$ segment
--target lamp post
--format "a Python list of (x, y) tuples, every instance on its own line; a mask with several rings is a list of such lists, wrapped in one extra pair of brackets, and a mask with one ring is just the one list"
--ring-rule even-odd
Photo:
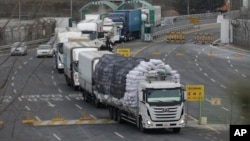
[(70, 0), (70, 5), (71, 17), (72, 19), (73, 12), (71, 11), (73, 11), (72, 7), (73, 9), (72, 4), (72, 0)]
[(21, 21), (21, 1), (19, 0), (19, 21)]

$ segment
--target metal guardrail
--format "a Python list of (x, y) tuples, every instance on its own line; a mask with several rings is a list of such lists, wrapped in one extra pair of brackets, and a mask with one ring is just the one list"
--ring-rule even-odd
[[(46, 42), (48, 42), (50, 38), (46, 38), (44, 39), (40, 39), (31, 41), (27, 41), (26, 44), (29, 45), (41, 43)], [(6, 52), (6, 50), (10, 49), (10, 45), (2, 45), (4, 46), (0, 46), (0, 54), (2, 52)]]

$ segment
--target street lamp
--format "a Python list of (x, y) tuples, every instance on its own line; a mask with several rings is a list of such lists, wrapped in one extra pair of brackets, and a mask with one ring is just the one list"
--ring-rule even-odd
[(20, 0), (19, 1), (19, 21), (21, 21), (21, 4)]

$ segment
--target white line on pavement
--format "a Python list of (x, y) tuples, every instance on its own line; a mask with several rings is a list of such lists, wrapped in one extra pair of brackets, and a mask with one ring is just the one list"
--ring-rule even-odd
[(202, 71), (202, 68), (199, 68), (200, 71)]
[(51, 76), (51, 79), (54, 79), (54, 76)]
[(236, 72), (239, 72), (238, 69), (235, 69)]
[(13, 88), (13, 92), (16, 94), (18, 92), (14, 89)]
[(121, 138), (124, 138), (124, 136), (123, 136), (117, 132), (114, 132), (115, 134)]
[(67, 96), (65, 96), (67, 100), (71, 101), (69, 100), (72, 100)]
[(246, 75), (244, 74), (242, 74), (242, 77), (246, 78)]
[(12, 80), (14, 80), (15, 79), (13, 75)]
[(92, 119), (97, 119), (94, 115), (90, 115), (90, 117), (94, 118)]
[(224, 107), (221, 108), (225, 110), (227, 111), (231, 111), (230, 110)]
[(225, 88), (227, 87), (221, 84), (220, 86), (223, 88)]
[(77, 104), (75, 104), (76, 107), (80, 109), (84, 109), (82, 107)]
[(18, 99), (19, 101), (23, 101), (22, 100), (19, 96)]
[(212, 77), (211, 80), (211, 81), (216, 82)]
[(234, 67), (232, 66), (234, 65), (230, 64), (231, 67)]
[(26, 60), (23, 64), (25, 64), (23, 65), (27, 64), (27, 62)]
[(57, 140), (61, 140), (60, 136), (59, 138), (54, 132), (53, 135)]
[(62, 90), (58, 88), (58, 90), (61, 94), (62, 92)]
[(206, 73), (203, 74), (206, 76), (208, 76), (208, 74)]
[(37, 121), (41, 121), (41, 119), (37, 116), (35, 116), (35, 117)]
[(27, 106), (24, 107), (29, 111), (32, 110)]
[(56, 87), (57, 83), (55, 82), (53, 82)]
[(244, 116), (240, 116), (241, 119), (245, 119), (245, 117)]
[(14, 87), (14, 83), (11, 83), (11, 86)]

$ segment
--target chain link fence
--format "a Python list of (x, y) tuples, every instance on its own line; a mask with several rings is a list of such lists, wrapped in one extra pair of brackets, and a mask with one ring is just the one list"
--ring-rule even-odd
[(56, 21), (51, 19), (52, 20), (42, 20), (36, 21), (32, 23), (28, 23), (19, 25), (12, 26), (8, 26), (4, 28), (2, 27), (0, 27), (0, 46), (3, 45), (11, 44), (15, 42), (22, 41), (30, 41), (39, 39), (50, 38), (54, 31), (56, 25)]

